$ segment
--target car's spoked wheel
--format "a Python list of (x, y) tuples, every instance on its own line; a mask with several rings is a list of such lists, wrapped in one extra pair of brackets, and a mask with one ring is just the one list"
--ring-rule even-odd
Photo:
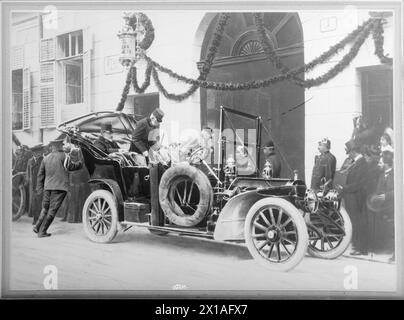
[(200, 199), (200, 192), (198, 186), (188, 177), (179, 177), (179, 179), (172, 185), (170, 194), (171, 198), (177, 205), (181, 209), (177, 211), (178, 215), (184, 216), (185, 215), (191, 215), (195, 214), (196, 210), (197, 210)]
[(19, 219), (24, 213), (25, 212), (26, 196), (27, 198), (26, 190), (23, 183), (24, 179), (24, 175), (22, 174), (18, 174), (12, 178), (12, 220), (15, 221)]
[(341, 206), (339, 210), (333, 209), (323, 209), (314, 214), (310, 214), (310, 224), (308, 224), (309, 238), (309, 243), (308, 252), (313, 256), (328, 259), (334, 259), (344, 253), (350, 243), (352, 235), (352, 227), (350, 219), (344, 208)]
[(101, 198), (96, 198), (91, 204), (89, 208), (88, 207), (89, 212), (88, 219), (92, 229), (95, 234), (105, 235), (111, 227), (112, 219), (111, 209), (105, 199)]
[(104, 190), (97, 190), (90, 194), (85, 203), (83, 209), (83, 227), (88, 237), (95, 242), (109, 242), (113, 240), (117, 233), (117, 225), (118, 221), (117, 212), (117, 208), (115, 199), (111, 192)]
[(259, 201), (251, 208), (246, 219), (245, 232), (246, 244), (252, 256), (262, 263), (267, 267), (275, 270), (284, 271), (290, 270), (298, 264), (303, 257), (307, 249), (308, 235), (304, 220), (299, 211), (290, 203), (283, 199), (271, 198), (267, 198)]

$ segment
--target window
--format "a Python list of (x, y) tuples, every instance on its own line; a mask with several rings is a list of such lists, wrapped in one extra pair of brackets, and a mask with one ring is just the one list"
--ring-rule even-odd
[(83, 71), (82, 73), (83, 65), (81, 58), (76, 64), (68, 63), (65, 64), (65, 75), (66, 99), (65, 104), (75, 104), (83, 102)]
[(57, 57), (60, 62), (63, 69), (64, 75), (63, 83), (64, 85), (63, 92), (64, 90), (64, 104), (69, 105), (83, 103), (83, 51), (83, 30), (77, 31), (61, 35), (57, 37), (58, 50)]
[(83, 54), (83, 33), (81, 29), (80, 31), (78, 31), (58, 36), (58, 57), (60, 58), (64, 58), (75, 57)]
[(23, 130), (23, 69), (12, 70), (12, 128), (14, 130)]

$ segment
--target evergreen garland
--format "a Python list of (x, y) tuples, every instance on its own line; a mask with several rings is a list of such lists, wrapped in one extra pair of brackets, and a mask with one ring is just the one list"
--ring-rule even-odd
[[(198, 78), (194, 79), (181, 75), (161, 65), (153, 60), (145, 54), (143, 57), (147, 62), (147, 67), (145, 73), (145, 82), (139, 87), (137, 80), (136, 68), (133, 65), (129, 70), (121, 100), (118, 106), (117, 110), (122, 110), (131, 82), (132, 82), (136, 92), (141, 93), (145, 91), (150, 84), (150, 78), (152, 77), (159, 91), (168, 99), (178, 101), (183, 101), (194, 93), (199, 88), (227, 91), (247, 90), (267, 87), (284, 80), (291, 81), (300, 86), (307, 88), (318, 86), (327, 82), (348, 67), (352, 61), (357, 55), (364, 42), (372, 32), (375, 48), (375, 53), (383, 64), (392, 64), (392, 59), (384, 55), (383, 43), (384, 43), (382, 18), (370, 18), (335, 45), (330, 48), (319, 56), (303, 66), (291, 69), (284, 65), (274, 49), (266, 33), (261, 13), (253, 13), (254, 20), (263, 50), (269, 60), (281, 73), (265, 79), (239, 83), (206, 81), (211, 68), (222, 38), (225, 27), (230, 16), (228, 13), (222, 13), (219, 17), (211, 43), (209, 47)], [(327, 62), (349, 43), (352, 43), (352, 47), (335, 66), (319, 77), (308, 79), (301, 79), (296, 75), (308, 72), (320, 64)], [(187, 91), (181, 94), (169, 93), (160, 80), (158, 71), (165, 73), (178, 81), (191, 85)]]

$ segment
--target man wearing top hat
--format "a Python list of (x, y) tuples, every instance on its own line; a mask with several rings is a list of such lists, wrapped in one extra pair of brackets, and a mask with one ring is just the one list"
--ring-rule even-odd
[(368, 221), (364, 207), (366, 196), (366, 182), (368, 170), (368, 165), (364, 157), (360, 152), (360, 146), (355, 141), (351, 140), (345, 144), (346, 152), (353, 162), (348, 169), (344, 186), (336, 185), (336, 187), (344, 201), (345, 207), (351, 219), (353, 232), (352, 239), (352, 248), (351, 255), (366, 255), (368, 252), (368, 238), (367, 234), (368, 226)]
[(60, 138), (50, 142), (51, 150), (52, 150), (43, 160), (40, 167), (37, 178), (37, 193), (43, 193), (42, 209), (36, 224), (33, 229), (34, 233), (38, 233), (38, 237), (47, 237), (51, 235), (47, 231), (68, 192), (69, 184), (69, 176), (68, 171), (74, 171), (82, 168), (82, 163), (79, 159), (78, 154), (78, 149), (71, 149), (69, 145), (64, 144), (65, 138)]
[(272, 171), (272, 177), (275, 178), (280, 178), (281, 172), (281, 162), (278, 155), (275, 151), (275, 149), (274, 144), (272, 140), (270, 140), (264, 145), (263, 150), (265, 158), (264, 164), (267, 160), (271, 165)]
[(111, 123), (103, 123), (101, 126), (101, 134), (94, 144), (95, 146), (107, 154), (113, 153), (114, 152), (118, 152), (120, 148), (118, 144), (113, 140), (112, 125)]
[(37, 222), (41, 209), (42, 195), (41, 193), (37, 193), (36, 189), (37, 183), (37, 177), (41, 163), (43, 159), (43, 151), (44, 147), (41, 143), (31, 148), (33, 155), (28, 161), (26, 175), (26, 183), (28, 187), (29, 191), (29, 204), (28, 215), (33, 217), (33, 225)]
[(325, 192), (332, 188), (333, 180), (335, 175), (336, 167), (336, 159), (334, 155), (330, 151), (331, 143), (329, 139), (325, 138), (318, 142), (318, 150), (321, 154), (315, 156), (314, 165), (312, 173), (311, 184), (311, 189), (319, 191), (323, 185)]
[(132, 142), (130, 149), (132, 151), (143, 155), (147, 160), (149, 156), (149, 150), (151, 146), (155, 144), (158, 139), (158, 129), (161, 122), (164, 116), (164, 112), (160, 108), (156, 108), (149, 117), (143, 119), (137, 122), (136, 127), (133, 133)]

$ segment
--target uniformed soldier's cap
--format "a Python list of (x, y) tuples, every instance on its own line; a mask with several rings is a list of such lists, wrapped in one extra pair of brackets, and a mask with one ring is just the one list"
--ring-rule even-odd
[(65, 139), (56, 139), (51, 141), (50, 140), (49, 145), (59, 145), (63, 144), (64, 140)]
[(44, 147), (42, 143), (40, 144), (38, 144), (32, 147), (31, 150), (32, 151), (39, 151), (43, 150)]
[(63, 134), (61, 135), (57, 138), (49, 142), (49, 145), (56, 144), (56, 145), (63, 144), (64, 141), (66, 137), (66, 134)]
[(153, 112), (154, 113), (152, 113), (157, 120), (158, 122), (162, 122), (163, 116), (164, 118), (164, 113), (160, 108), (156, 108)]
[(102, 123), (101, 126), (101, 130), (103, 131), (107, 131), (112, 133), (112, 124), (110, 123)]
[(267, 142), (264, 146), (264, 148), (274, 148), (274, 142), (271, 140), (267, 141)]
[(325, 145), (329, 150), (331, 146), (331, 141), (327, 138), (324, 138), (317, 143), (320, 145)]

